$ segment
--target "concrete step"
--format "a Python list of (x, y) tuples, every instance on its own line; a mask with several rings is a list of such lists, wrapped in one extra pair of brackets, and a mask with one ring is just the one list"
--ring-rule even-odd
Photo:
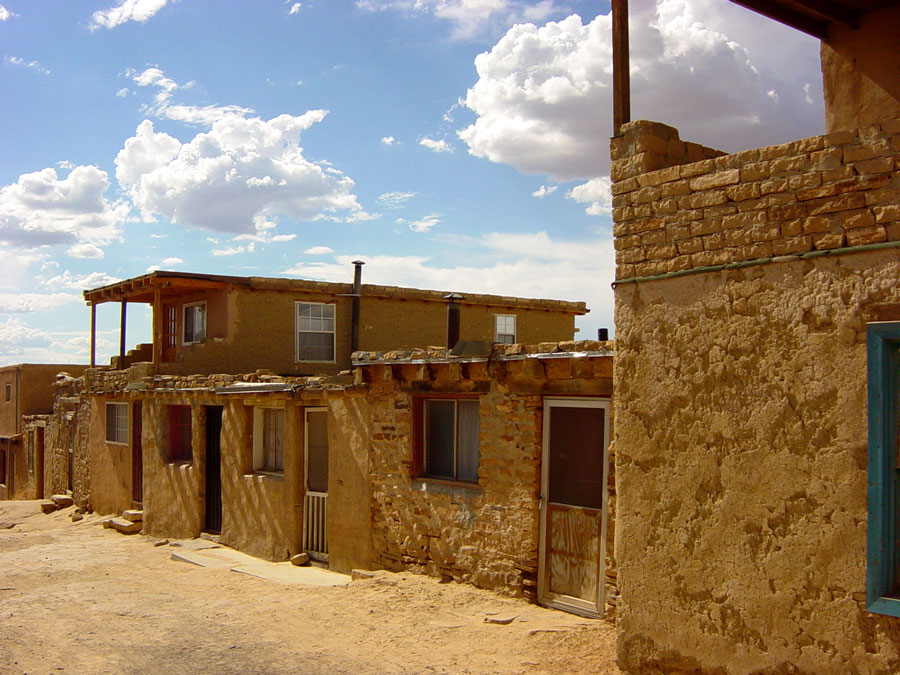
[(122, 518), (132, 522), (141, 522), (143, 512), (140, 510), (130, 509), (132, 510), (125, 510), (122, 515)]
[(111, 518), (109, 522), (110, 527), (123, 534), (128, 534), (139, 533), (142, 528), (142, 522), (133, 522), (124, 518)]

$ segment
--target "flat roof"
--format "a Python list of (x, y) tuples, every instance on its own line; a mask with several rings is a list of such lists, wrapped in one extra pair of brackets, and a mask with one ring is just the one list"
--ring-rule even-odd
[(898, 4), (898, 0), (732, 0), (730, 1), (822, 40), (828, 39), (828, 27), (837, 23), (857, 30), (861, 15), (871, 10)]
[[(141, 276), (83, 291), (83, 296), (88, 306), (108, 302), (121, 302), (152, 303), (158, 290), (162, 300), (169, 299), (204, 290), (223, 290), (233, 286), (257, 291), (264, 290), (309, 292), (329, 294), (336, 296), (349, 296), (352, 291), (352, 283), (325, 282), (300, 279), (260, 277), (244, 277), (202, 274), (159, 270)], [(463, 293), (462, 305), (491, 305), (562, 312), (581, 315), (589, 312), (585, 303), (548, 299), (527, 298), (486, 294)], [(404, 287), (361, 284), (361, 295), (368, 297), (397, 298), (402, 299), (446, 303), (444, 297), (449, 292)]]

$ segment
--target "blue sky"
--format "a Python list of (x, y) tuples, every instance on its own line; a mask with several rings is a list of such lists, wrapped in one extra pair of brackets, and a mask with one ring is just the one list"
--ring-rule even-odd
[[(87, 361), (90, 317), (80, 290), (162, 269), (218, 274), (276, 276), (351, 281), (351, 259), (367, 260), (363, 282), (586, 301), (592, 312), (577, 323), (580, 337), (593, 338), (598, 327), (612, 327), (612, 248), (608, 172), (611, 72), (608, 3), (597, 0), (385, 0), (228, 3), (203, 0), (0, 1), (0, 363)], [(817, 42), (723, 0), (648, 0), (631, 5), (633, 116), (672, 123), (685, 139), (731, 151), (822, 133), (823, 117)], [(99, 358), (117, 350), (118, 306), (99, 306)], [(128, 344), (149, 340), (150, 308), (139, 306), (130, 311)]]

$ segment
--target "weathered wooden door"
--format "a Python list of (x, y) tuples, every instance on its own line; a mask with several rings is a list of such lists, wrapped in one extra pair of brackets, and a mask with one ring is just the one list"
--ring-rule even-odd
[(328, 561), (328, 550), (326, 520), (327, 511), (328, 473), (329, 451), (327, 425), (327, 408), (305, 408), (304, 415), (305, 492), (303, 526), (303, 546), (311, 558), (323, 561)]
[(205, 511), (205, 531), (212, 533), (220, 533), (222, 525), (221, 457), (222, 406), (206, 406), (206, 464), (205, 487), (206, 500)]
[(544, 401), (542, 483), (538, 593), (541, 604), (592, 617), (602, 617), (604, 605), (604, 571), (607, 507), (607, 451), (609, 436), (608, 421), (609, 401), (600, 399), (548, 399)]
[(132, 435), (131, 443), (132, 451), (132, 498), (133, 502), (142, 503), (142, 476), (143, 472), (142, 445), (142, 405), (140, 401), (134, 401), (131, 406), (132, 416), (132, 425), (131, 423)]

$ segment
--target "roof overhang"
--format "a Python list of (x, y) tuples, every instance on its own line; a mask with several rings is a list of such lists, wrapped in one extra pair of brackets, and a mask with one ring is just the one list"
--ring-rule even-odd
[(93, 289), (85, 290), (83, 296), (87, 304), (94, 305), (109, 302), (153, 303), (157, 290), (163, 300), (199, 291), (223, 289), (229, 285), (249, 283), (247, 279), (238, 277), (190, 274), (176, 272), (156, 271), (151, 273)]
[(868, 11), (882, 7), (897, 4), (898, 0), (732, 0), (730, 1), (822, 40), (828, 40), (829, 26), (840, 25), (855, 29), (859, 27), (860, 17)]

